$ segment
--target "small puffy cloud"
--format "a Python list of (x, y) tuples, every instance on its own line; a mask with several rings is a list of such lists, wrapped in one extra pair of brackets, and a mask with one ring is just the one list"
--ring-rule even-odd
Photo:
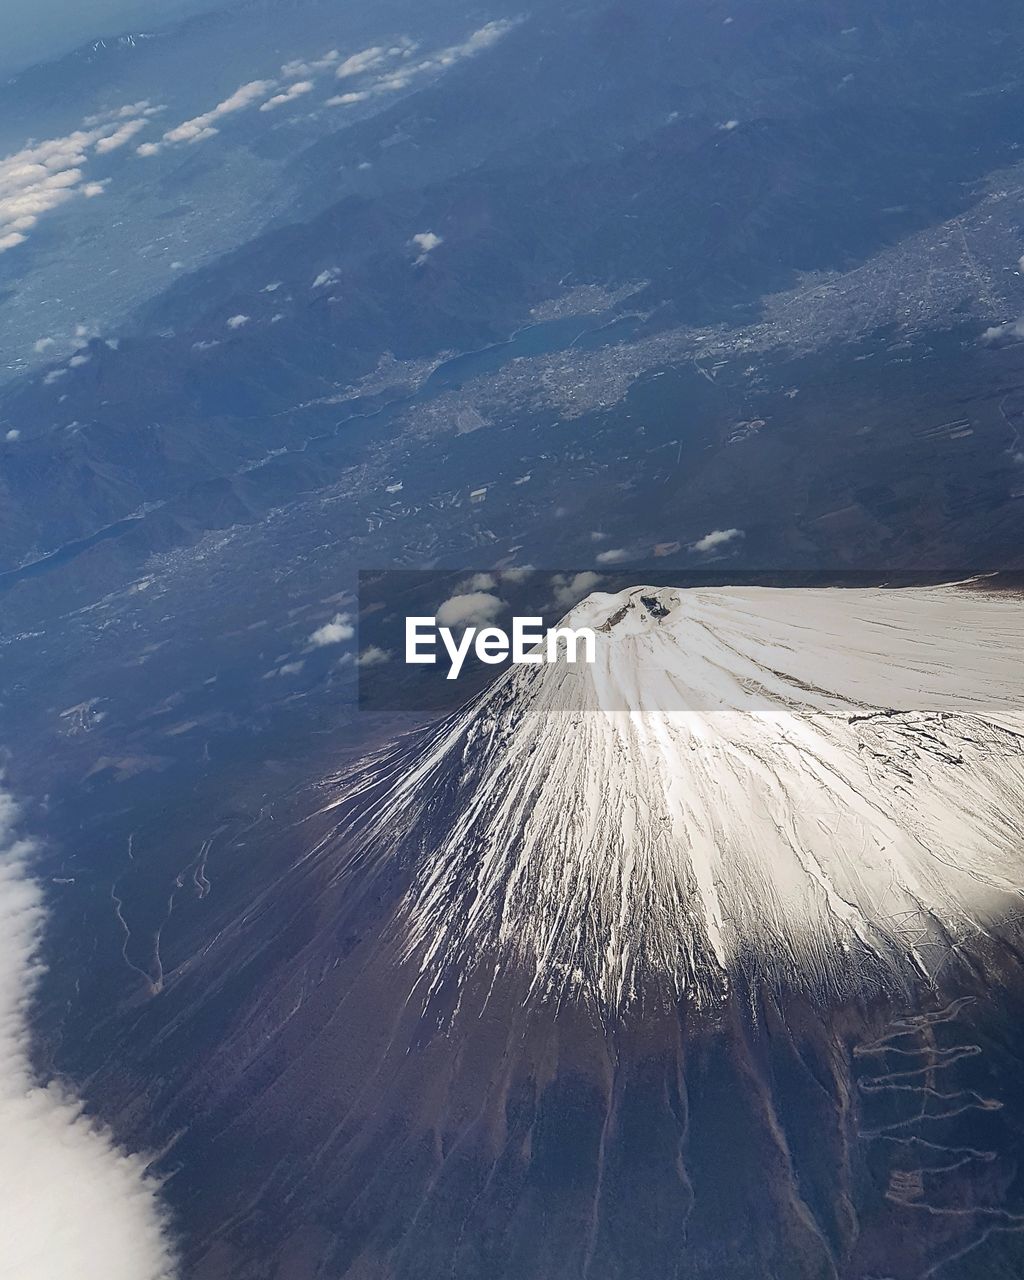
[(51, 348), (55, 345), (55, 338), (48, 336), (39, 339), (33, 344), (33, 349), (36, 354), (41, 354)]
[(494, 20), (474, 31), (466, 40), (442, 49), (430, 55), (420, 63), (414, 65), (407, 74), (414, 74), (447, 68), (466, 58), (472, 57), (494, 46), (518, 24), (517, 20)]
[(351, 91), (343, 94), (333, 96), (326, 99), (325, 105), (330, 106), (341, 106), (352, 105), (365, 100), (370, 97), (369, 91)]
[(68, 368), (77, 368), (88, 364), (91, 358), (89, 355), (75, 354), (68, 362)]
[(423, 253), (429, 253), (443, 243), (443, 238), (432, 232), (415, 233), (411, 238), (411, 243), (420, 249)]
[(162, 148), (159, 143), (142, 143), (136, 149), (136, 153), (142, 157), (149, 157), (154, 156), (159, 153)]
[(339, 79), (344, 79), (359, 75), (378, 68), (384, 63), (388, 56), (388, 49), (382, 46), (373, 46), (350, 56), (340, 63), (337, 68), (336, 74)]
[(314, 85), (310, 79), (293, 83), (286, 90), (271, 97), (261, 104), (259, 111), (268, 112), (293, 101), (313, 91)]
[(744, 536), (744, 531), (737, 528), (714, 530), (705, 535), (693, 544), (693, 549), (699, 552), (704, 553), (712, 551)]
[(355, 634), (355, 627), (352, 625), (350, 615), (346, 613), (336, 613), (331, 621), (314, 630), (308, 638), (309, 645), (315, 648), (328, 646), (345, 642), (353, 638)]
[(81, 191), (83, 196), (90, 199), (100, 196), (104, 194), (109, 183), (109, 180), (86, 183), (82, 186)]
[(463, 60), (493, 47), (518, 24), (518, 20), (509, 20), (503, 19), (490, 22), (474, 31), (467, 39), (436, 51), (417, 63), (411, 65), (401, 73), (408, 78), (416, 75), (448, 68)]
[(596, 588), (602, 580), (601, 575), (591, 571), (587, 571), (571, 575), (559, 574), (552, 577), (553, 599), (556, 605), (565, 608), (572, 606)]
[(325, 70), (336, 64), (341, 56), (338, 50), (334, 49), (329, 51), (319, 58), (307, 61), (298, 59), (283, 64), (281, 68), (281, 76), (286, 79), (305, 78), (317, 72)]
[(473, 591), (465, 593), (452, 595), (439, 606), (436, 616), (439, 624), (448, 627), (486, 626), (493, 622), (503, 608), (502, 601), (492, 593), (481, 591)]
[(491, 47), (511, 31), (518, 23), (514, 20), (501, 19), (490, 22), (473, 32), (471, 36), (464, 42), (444, 52), (449, 55), (454, 54), (456, 58), (468, 57)]
[(621, 563), (629, 558), (629, 554), (624, 548), (616, 548), (599, 553), (596, 557), (597, 562), (601, 564), (610, 564)]
[(425, 262), (430, 254), (443, 243), (443, 238), (432, 231), (428, 231), (414, 234), (410, 240), (410, 245), (419, 250), (416, 260), (417, 264)]
[(517, 21), (499, 20), (488, 23), (474, 31), (464, 41), (439, 49), (417, 61), (412, 60), (417, 46), (407, 38), (390, 47), (374, 46), (351, 56), (338, 64), (335, 75), (342, 80), (376, 73), (376, 78), (363, 83), (357, 97), (344, 94), (328, 99), (328, 106), (347, 105), (373, 95), (382, 95), (397, 92), (407, 87), (420, 77), (444, 71), (457, 63), (492, 47), (517, 25)]
[(62, 367), (50, 370), (45, 376), (43, 380), (45, 385), (52, 385), (67, 374), (67, 369)]
[(718, 127), (720, 130), (730, 132), (739, 127), (740, 121), (736, 119), (730, 119), (719, 124)]
[[(197, 143), (217, 134), (216, 123), (225, 117), (247, 109), (263, 98), (277, 86), (275, 80), (255, 80), (242, 85), (209, 111), (185, 121), (164, 133), (163, 142), (172, 145)], [(154, 154), (148, 150), (145, 154)]]
[(304, 666), (304, 660), (299, 660), (283, 664), (278, 668), (277, 673), (280, 676), (290, 676), (299, 674), (302, 670)]
[(340, 278), (341, 274), (340, 268), (335, 267), (323, 269), (314, 280), (311, 286), (312, 289), (322, 288), (337, 282)]
[(985, 330), (981, 336), (981, 341), (986, 344), (1006, 344), (1024, 338), (1024, 317), (1017, 320), (1006, 322), (1000, 325), (992, 326)]
[(104, 123), (120, 121), (139, 116), (151, 116), (165, 109), (161, 106), (153, 106), (148, 98), (129, 104), (125, 104), (118, 108), (110, 109), (88, 117), (82, 123), (87, 127), (92, 127)]
[(270, 294), (277, 291), (281, 287), (282, 283), (281, 280), (269, 283), (262, 288), (261, 292)]
[(117, 150), (124, 146), (146, 127), (147, 121), (143, 119), (132, 119), (121, 125), (111, 134), (97, 140), (95, 147), (96, 153), (103, 154)]
[(521, 566), (502, 570), (499, 575), (502, 581), (514, 584), (519, 584), (527, 580), (533, 574), (534, 570), (532, 566)]
[(236, 330), (244, 326), (250, 322), (251, 317), (244, 314), (236, 314), (229, 318), (226, 322), (227, 327), (232, 330)]
[(357, 661), (357, 666), (364, 667), (379, 665), (388, 662), (391, 658), (391, 654), (378, 646), (372, 645), (362, 651)]
[(408, 86), (413, 80), (416, 70), (411, 68), (398, 72), (390, 73), (377, 81), (373, 87), (374, 92), (381, 93), (396, 92)]
[(20, 429), (12, 428), (7, 431), (5, 435), (5, 440), (10, 443), (15, 442), (20, 439)]
[(493, 591), (497, 585), (493, 574), (480, 572), (474, 574), (457, 586), (456, 592)]

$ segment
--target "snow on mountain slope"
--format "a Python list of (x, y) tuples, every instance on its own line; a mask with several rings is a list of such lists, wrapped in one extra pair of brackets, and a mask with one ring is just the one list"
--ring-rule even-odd
[(825, 996), (894, 985), (934, 972), (951, 949), (1015, 915), (1024, 878), (1024, 701), (1019, 674), (1024, 602), (962, 585), (920, 589), (636, 589), (587, 597), (565, 621), (598, 631), (597, 663), (511, 668), (485, 695), (365, 779), (376, 795), (358, 863), (412, 867), (400, 917), (407, 955), (419, 958), (428, 988), (494, 967), (526, 970), (533, 997), (582, 999), (621, 1011), (651, 986), (712, 1005), (736, 976), (800, 987)]

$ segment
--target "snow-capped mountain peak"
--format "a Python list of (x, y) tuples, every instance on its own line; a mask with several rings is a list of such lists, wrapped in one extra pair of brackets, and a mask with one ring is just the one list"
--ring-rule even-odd
[(444, 723), (395, 768), (367, 837), (384, 861), (401, 849), (413, 872), (400, 916), (406, 949), (435, 983), (489, 964), (525, 970), (533, 996), (593, 1000), (605, 1008), (625, 1008), (650, 984), (706, 1004), (717, 1000), (736, 974), (831, 994), (865, 984), (900, 982), (935, 968), (959, 938), (991, 928), (1011, 913), (1022, 882), (1024, 835), (1018, 800), (1024, 789), (1024, 706), (1017, 669), (1024, 629), (1024, 609), (1019, 599), (955, 586), (911, 590), (634, 589), (614, 595), (593, 594), (569, 613), (564, 625), (591, 626), (599, 636), (595, 664), (514, 667), (478, 700)]

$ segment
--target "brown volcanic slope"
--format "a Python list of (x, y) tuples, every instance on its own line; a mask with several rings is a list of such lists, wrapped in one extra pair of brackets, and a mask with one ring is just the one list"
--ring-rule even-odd
[(654, 992), (610, 1027), (585, 1006), (523, 1004), (526, 978), (512, 973), (437, 992), (426, 1011), (417, 997), (419, 972), (398, 959), (386, 931), (393, 901), (356, 902), (333, 878), (333, 849), (144, 1010), (141, 1026), (163, 1026), (154, 1051), (130, 1058), (105, 1085), (152, 1110), (141, 1136), (153, 1144), (180, 1135), (164, 1158), (169, 1196), (187, 1230), (188, 1277), (309, 1280), (320, 1276), (540, 1280), (554, 1275), (611, 1280), (696, 1276), (714, 1280), (820, 1277), (920, 1277), (962, 1252), (964, 1260), (943, 1275), (1018, 1276), (1024, 1197), (1016, 1181), (1024, 1110), (1020, 1093), (1022, 957), (1008, 942), (993, 942), (948, 967), (938, 988), (866, 998), (824, 1011), (804, 995), (737, 989), (714, 1016)]

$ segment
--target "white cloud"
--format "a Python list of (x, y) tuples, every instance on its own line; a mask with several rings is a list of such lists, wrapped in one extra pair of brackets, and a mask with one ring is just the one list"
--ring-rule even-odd
[(370, 97), (369, 91), (353, 91), (330, 97), (326, 100), (325, 105), (330, 106), (352, 105), (365, 100)]
[(125, 145), (142, 130), (146, 127), (147, 121), (143, 119), (131, 119), (118, 128), (113, 133), (96, 141), (95, 148), (97, 153), (104, 154), (118, 149)]
[(0, 161), (0, 246), (6, 250), (25, 241), (27, 232), (34, 228), (41, 216), (71, 199), (82, 178), (86, 157), (83, 149), (94, 140), (94, 135), (81, 133), (61, 139), (54, 139), (23, 150)]
[(371, 645), (362, 651), (358, 659), (358, 664), (360, 667), (376, 665), (388, 662), (391, 658), (391, 654), (378, 646)]
[(501, 19), (486, 24), (472, 33), (466, 40), (439, 50), (410, 68), (405, 74), (412, 75), (447, 68), (464, 59), (475, 55), (492, 47), (518, 25), (518, 20)]
[(166, 1232), (166, 1221), (154, 1181), (145, 1175), (145, 1161), (118, 1148), (107, 1130), (86, 1116), (79, 1101), (61, 1081), (38, 1082), (31, 1063), (28, 1012), (41, 969), (39, 947), (46, 916), (41, 888), (29, 875), (30, 846), (15, 835), (16, 811), (9, 797), (0, 792), (0, 1134), (0, 1202), (5, 1210), (1, 1273), (20, 1280), (170, 1280), (177, 1271)]
[(340, 57), (339, 51), (335, 49), (327, 52), (321, 58), (308, 61), (299, 59), (288, 62), (281, 66), (281, 76), (286, 79), (310, 77), (313, 73), (325, 70), (337, 63)]
[(739, 127), (740, 121), (736, 119), (730, 119), (718, 125), (718, 128), (723, 131), (731, 131)]
[(464, 57), (472, 56), (494, 45), (517, 25), (516, 21), (503, 19), (489, 22), (472, 33), (466, 41), (443, 50), (438, 57), (446, 64)]
[(432, 231), (413, 234), (409, 243), (420, 250), (416, 260), (417, 264), (425, 262), (430, 253), (443, 243), (443, 238)]
[(591, 571), (587, 571), (571, 575), (556, 574), (552, 579), (553, 597), (556, 604), (564, 608), (572, 606), (596, 588), (602, 580), (602, 576)]
[(443, 626), (452, 627), (484, 626), (490, 624), (500, 612), (503, 606), (501, 600), (491, 593), (476, 591), (463, 594), (456, 594), (446, 600), (439, 606), (436, 616), (438, 623)]
[(314, 280), (311, 286), (312, 289), (317, 289), (337, 282), (341, 275), (340, 269), (335, 267), (322, 270)]
[(999, 343), (1024, 338), (1024, 317), (1017, 320), (990, 327), (984, 331), (980, 340), (985, 343)]
[(314, 648), (342, 643), (353, 638), (355, 634), (355, 629), (351, 622), (350, 615), (346, 613), (336, 613), (331, 621), (314, 630), (307, 641)]
[(119, 124), (115, 122), (77, 130), (63, 136), (32, 143), (20, 150), (0, 159), (0, 254), (24, 243), (43, 215), (61, 206), (77, 196), (93, 197), (102, 194), (106, 182), (87, 182), (84, 177), (90, 151), (101, 152), (113, 150), (128, 140), (124, 133), (137, 122)]
[(250, 322), (251, 317), (243, 314), (237, 314), (227, 319), (226, 324), (229, 329), (236, 330), (242, 327)]
[(55, 338), (47, 336), (39, 339), (33, 344), (33, 349), (36, 354), (41, 354), (55, 345)]
[(345, 79), (377, 72), (381, 73), (355, 94), (343, 94), (327, 99), (327, 105), (336, 106), (361, 101), (372, 94), (377, 95), (401, 91), (418, 77), (442, 71), (493, 46), (518, 24), (516, 20), (497, 20), (489, 23), (473, 32), (466, 40), (438, 50), (416, 62), (411, 60), (417, 46), (407, 38), (389, 48), (374, 46), (351, 56), (340, 63), (336, 70), (337, 78)]
[(266, 112), (288, 103), (312, 91), (314, 85), (312, 81), (306, 80), (297, 82), (291, 85), (284, 91), (273, 96), (263, 103), (258, 109), (262, 112)]
[(12, 443), (20, 439), (20, 429), (12, 428), (7, 431), (5, 435), (5, 441)]
[(705, 535), (693, 544), (693, 549), (702, 553), (714, 550), (744, 536), (744, 532), (736, 527), (722, 530), (714, 530)]
[(619, 563), (628, 559), (630, 554), (624, 549), (623, 548), (612, 549), (599, 553), (596, 557), (597, 562), (601, 564), (610, 564)]
[[(255, 80), (242, 85), (209, 111), (185, 121), (164, 133), (162, 141), (166, 144), (194, 144), (215, 135), (218, 131), (214, 124), (225, 117), (247, 109), (277, 86), (275, 80)], [(138, 153), (147, 155), (156, 154), (151, 147), (144, 152), (140, 147)]]
[(336, 74), (339, 79), (343, 79), (362, 74), (380, 67), (388, 57), (388, 50), (382, 46), (373, 46), (351, 56), (345, 59), (337, 68)]
[(493, 591), (497, 585), (493, 574), (480, 572), (472, 575), (458, 585), (455, 592)]
[(151, 116), (165, 109), (161, 106), (153, 107), (147, 98), (130, 104), (126, 104), (118, 108), (110, 109), (88, 117), (82, 123), (87, 127), (92, 127), (100, 124), (119, 121), (140, 116)]

